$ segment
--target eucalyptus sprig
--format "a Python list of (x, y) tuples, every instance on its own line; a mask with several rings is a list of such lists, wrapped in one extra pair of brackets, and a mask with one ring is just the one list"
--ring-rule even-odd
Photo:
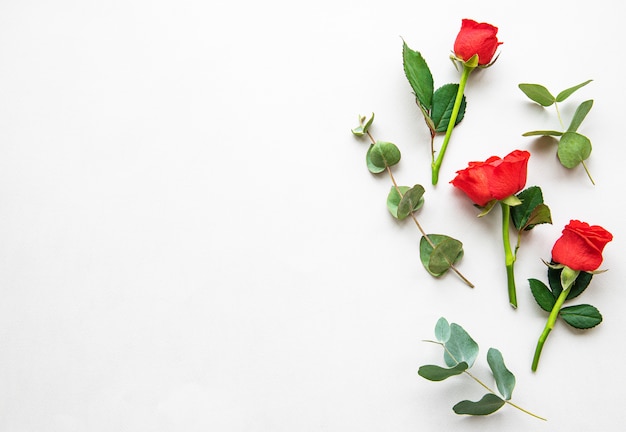
[(501, 352), (494, 348), (489, 348), (487, 355), (487, 361), (492, 373), (499, 394), (469, 371), (478, 357), (479, 346), (461, 326), (455, 323), (449, 324), (445, 318), (441, 317), (435, 325), (435, 335), (436, 341), (430, 340), (424, 341), (442, 346), (444, 350), (444, 361), (447, 367), (435, 365), (424, 365), (419, 368), (418, 374), (429, 381), (442, 381), (453, 376), (465, 374), (474, 380), (488, 392), (478, 401), (464, 400), (453, 406), (453, 411), (460, 415), (488, 415), (494, 413), (507, 404), (533, 417), (544, 421), (547, 420), (511, 402), (512, 393), (516, 383), (516, 379), (513, 373), (506, 367)]
[(578, 129), (591, 109), (594, 101), (592, 99), (582, 102), (577, 108), (567, 128), (565, 128), (558, 104), (564, 101), (575, 92), (588, 84), (593, 80), (587, 80), (587, 81), (566, 89), (558, 93), (556, 97), (543, 85), (537, 84), (522, 83), (518, 85), (521, 91), (530, 99), (543, 107), (548, 107), (554, 105), (562, 131), (550, 130), (537, 130), (524, 133), (523, 136), (550, 136), (555, 137), (558, 141), (557, 156), (563, 166), (570, 169), (582, 164), (583, 167), (593, 185), (596, 185), (584, 161), (588, 159), (592, 150), (592, 145), (589, 138), (577, 132)]
[(420, 260), (427, 271), (434, 277), (439, 277), (451, 270), (467, 285), (473, 288), (474, 286), (455, 266), (464, 254), (462, 242), (449, 236), (440, 234), (427, 234), (414, 214), (423, 206), (425, 189), (422, 185), (417, 184), (411, 187), (398, 185), (390, 168), (400, 162), (401, 156), (400, 150), (395, 144), (388, 142), (375, 140), (369, 129), (374, 121), (374, 113), (369, 117), (359, 115), (359, 125), (350, 131), (357, 137), (368, 137), (371, 143), (366, 154), (366, 164), (369, 171), (373, 174), (379, 174), (386, 171), (390, 178), (392, 185), (387, 197), (387, 207), (392, 216), (400, 221), (411, 217), (422, 236), (420, 242)]

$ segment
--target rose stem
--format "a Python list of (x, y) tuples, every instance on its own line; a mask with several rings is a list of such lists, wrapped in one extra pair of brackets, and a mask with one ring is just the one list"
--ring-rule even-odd
[(515, 257), (512, 252), (511, 249), (509, 233), (510, 211), (510, 206), (501, 201), (500, 201), (502, 212), (502, 234), (505, 256), (505, 262), (507, 275), (507, 279), (509, 302), (513, 308), (517, 308), (516, 285), (515, 287), (514, 267)]
[[(418, 229), (422, 235), (433, 249), (433, 250), (437, 247), (428, 236), (417, 219), (413, 212), (411, 212), (410, 215)], [(450, 266), (450, 267), (463, 281), (467, 285), (472, 288), (475, 288), (474, 284), (469, 281), (451, 262), (444, 257)], [(389, 166), (387, 166), (387, 171), (389, 175), (394, 187), (401, 199), (403, 196)], [(368, 130), (367, 133), (371, 141), (374, 145), (376, 142), (371, 133)]]
[(561, 307), (565, 301), (570, 291), (573, 281), (572, 283), (563, 290), (557, 299), (552, 309), (545, 327), (542, 333), (539, 338), (534, 355), (531, 369), (534, 373), (536, 371), (542, 350), (545, 342), (549, 334), (554, 327), (560, 311)]
[(455, 126), (462, 100), (467, 80), (470, 74), (475, 68), (464, 64), (457, 93), (444, 139), (437, 158), (432, 164), (432, 184), (436, 185), (438, 181), (440, 167), (452, 133), (452, 131)]

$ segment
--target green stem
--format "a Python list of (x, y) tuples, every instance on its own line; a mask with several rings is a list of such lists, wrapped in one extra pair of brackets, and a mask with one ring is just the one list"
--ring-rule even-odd
[(510, 206), (502, 201), (500, 201), (502, 212), (502, 234), (505, 256), (505, 261), (507, 277), (507, 282), (509, 301), (512, 307), (517, 308), (516, 286), (515, 285), (514, 268), (515, 256), (512, 252), (511, 248), (509, 232), (510, 216)]
[(446, 134), (437, 158), (432, 164), (432, 184), (436, 185), (438, 181), (440, 167), (452, 133), (452, 131), (455, 126), (458, 115), (463, 97), (464, 91), (469, 75), (475, 68), (464, 64), (457, 93), (446, 132)]
[(555, 303), (549, 316), (548, 320), (542, 333), (539, 338), (536, 348), (531, 368), (534, 373), (537, 369), (537, 368), (541, 353), (546, 340), (549, 334), (554, 327), (560, 311), (561, 307), (565, 301), (570, 291), (572, 284), (565, 289), (561, 293), (557, 299)]
[(583, 159), (581, 162), (585, 171), (589, 178), (592, 184), (595, 185), (595, 183)]

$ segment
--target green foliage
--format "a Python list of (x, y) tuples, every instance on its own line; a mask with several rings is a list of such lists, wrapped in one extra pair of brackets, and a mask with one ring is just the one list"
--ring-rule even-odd
[(592, 149), (591, 141), (585, 136), (575, 132), (565, 132), (561, 138), (558, 146), (557, 155), (562, 165), (568, 168), (574, 168), (589, 157)]
[(475, 402), (466, 400), (460, 402), (454, 405), (453, 409), (456, 414), (463, 415), (469, 415), (480, 416), (492, 414), (501, 408), (505, 403), (505, 401), (493, 393), (486, 393), (480, 400)]
[(451, 335), (451, 331), (450, 326), (447, 320), (442, 316), (437, 322), (435, 328), (435, 336), (438, 341), (442, 343), (446, 343), (449, 339)]
[(528, 98), (537, 103), (545, 107), (551, 106), (557, 99), (551, 94), (547, 88), (538, 84), (534, 84), (522, 83), (518, 85), (518, 86), (522, 92), (524, 92)]
[(439, 234), (428, 234), (428, 239), (423, 236), (420, 241), (420, 258), (422, 263), (428, 272), (433, 276), (438, 277), (446, 273), (449, 269), (461, 259), (463, 255), (462, 243), (460, 241), (448, 236)]
[[(589, 285), (593, 277), (593, 273), (585, 272), (580, 272), (571, 288), (566, 300), (570, 300), (575, 298), (581, 294)], [(562, 291), (561, 278), (562, 269), (556, 269), (548, 266), (548, 279), (551, 291), (555, 299), (558, 298)]]
[(539, 306), (546, 312), (550, 312), (555, 305), (556, 299), (553, 294), (551, 290), (542, 282), (536, 279), (529, 279), (530, 288), (534, 298)]
[[(393, 185), (388, 193), (386, 205), (388, 210), (394, 218), (401, 220), (405, 219), (423, 206), (425, 190), (423, 186), (417, 184), (412, 187), (404, 186), (398, 186), (390, 168), (401, 161), (401, 152), (395, 144), (388, 142), (374, 140), (369, 130), (373, 122), (374, 114), (372, 113), (371, 117), (359, 116), (359, 126), (351, 130), (356, 137), (363, 137), (367, 135), (371, 142), (365, 156), (367, 169), (374, 174), (378, 174), (387, 171), (392, 181)], [(461, 242), (448, 236), (432, 234), (427, 237), (422, 237), (420, 247), (420, 259), (424, 266), (431, 275), (437, 277), (442, 275), (452, 268), (468, 286), (474, 287), (454, 266), (463, 256), (463, 250)], [(420, 231), (424, 232), (417, 219), (413, 216), (414, 220)]]
[[(586, 100), (579, 105), (574, 114), (566, 131), (544, 130), (536, 130), (523, 133), (524, 137), (533, 136), (549, 136), (558, 137), (558, 144), (557, 155), (560, 162), (563, 166), (570, 169), (582, 164), (591, 182), (594, 183), (584, 161), (590, 157), (592, 146), (590, 139), (577, 131), (593, 106), (593, 100)], [(585, 86), (593, 80), (588, 80), (580, 84), (573, 86), (562, 91), (555, 97), (552, 94), (547, 88), (541, 85), (524, 83), (518, 85), (520, 89), (528, 98), (542, 106), (547, 107), (555, 104), (561, 125), (563, 125), (557, 105), (565, 100), (580, 88)]]
[(374, 118), (374, 113), (372, 113), (369, 119), (365, 116), (359, 116), (359, 126), (351, 130), (354, 135), (359, 137), (364, 135), (367, 134), (369, 128), (373, 122)]
[(408, 81), (412, 88), (418, 102), (427, 112), (431, 110), (434, 89), (433, 78), (429, 68), (421, 53), (413, 50), (403, 41), (403, 52), (402, 50), (404, 71)]
[[(459, 88), (459, 84), (446, 84), (434, 90), (434, 80), (431, 72), (426, 62), (421, 53), (412, 49), (403, 40), (403, 48), (402, 52), (404, 73), (412, 89), (421, 112), (433, 136), (438, 133), (445, 133), (448, 127), (450, 121), (453, 108)], [(458, 125), (463, 119), (466, 107), (466, 101), (465, 96), (462, 96), (461, 104), (454, 125)]]
[(459, 375), (469, 368), (467, 362), (461, 362), (451, 368), (445, 368), (435, 365), (427, 365), (421, 366), (418, 370), (418, 374), (424, 378), (433, 381), (441, 381), (453, 376)]
[[(445, 133), (448, 127), (459, 86), (459, 84), (446, 84), (436, 90), (433, 96), (433, 103), (430, 117), (433, 123), (436, 133)], [(459, 109), (459, 113), (455, 121), (455, 126), (460, 123), (464, 116), (466, 104), (466, 99), (464, 95), (461, 101), (461, 105)]]
[(552, 223), (550, 208), (543, 203), (543, 195), (540, 187), (536, 186), (532, 186), (519, 193), (517, 197), (522, 203), (511, 208), (511, 215), (514, 225), (518, 231), (530, 230), (539, 224)]
[(559, 315), (569, 325), (578, 329), (587, 329), (595, 327), (602, 322), (602, 316), (598, 309), (591, 305), (587, 304), (582, 304), (573, 306), (560, 308)]
[(511, 400), (512, 393), (516, 382), (515, 376), (506, 367), (502, 355), (498, 349), (490, 348), (487, 355), (487, 360), (490, 368), (494, 376), (498, 390), (505, 400)]
[[(501, 352), (493, 347), (489, 349), (487, 355), (487, 361), (498, 390), (502, 397), (498, 395), (469, 371), (476, 359), (479, 351), (478, 345), (462, 327), (455, 323), (449, 324), (445, 318), (441, 317), (436, 323), (434, 331), (437, 342), (428, 341), (440, 345), (443, 349), (444, 361), (447, 367), (435, 365), (424, 365), (419, 368), (418, 374), (429, 381), (442, 381), (455, 376), (464, 374), (470, 377), (489, 392), (476, 402), (464, 400), (453, 406), (453, 410), (456, 414), (481, 416), (494, 413), (507, 403), (511, 398), (516, 382), (515, 376), (505, 365)], [(515, 405), (511, 405), (537, 418), (541, 418)]]
[(410, 188), (406, 186), (399, 186), (397, 189), (394, 185), (391, 188), (387, 198), (387, 207), (392, 216), (400, 220), (404, 219), (413, 212), (418, 210), (423, 206), (424, 202), (423, 193), (424, 195), (424, 188), (420, 185), (415, 185), (414, 187)]
[(400, 161), (401, 157), (400, 151), (396, 145), (390, 142), (376, 141), (369, 150), (366, 157), (368, 158), (368, 168), (370, 165), (381, 172), (389, 167), (396, 165)]
[(479, 350), (479, 346), (461, 326), (453, 322), (450, 326), (450, 337), (445, 344), (444, 360), (449, 367), (451, 367), (461, 362), (466, 362), (468, 367), (472, 367), (478, 355)]

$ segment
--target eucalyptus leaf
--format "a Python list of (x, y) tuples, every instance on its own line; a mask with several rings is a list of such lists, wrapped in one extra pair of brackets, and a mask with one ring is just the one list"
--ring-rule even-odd
[(433, 381), (442, 381), (450, 377), (458, 375), (462, 373), (469, 368), (466, 362), (462, 362), (451, 368), (445, 368), (435, 365), (427, 365), (421, 366), (418, 370), (418, 374), (424, 378)]
[(366, 116), (359, 116), (359, 121), (360, 125), (357, 127), (351, 130), (354, 135), (358, 136), (362, 136), (366, 134), (374, 119), (374, 114), (373, 112), (371, 116), (368, 120)]
[[(423, 236), (420, 241), (420, 258), (422, 263), (428, 272), (435, 277), (439, 277), (449, 270), (450, 266), (459, 261), (463, 255), (462, 243), (454, 238), (445, 235), (437, 234), (428, 234), (428, 239)], [(429, 238), (433, 246), (428, 241)]]
[[(401, 200), (403, 195), (410, 189), (408, 186), (399, 186), (396, 190), (396, 186), (391, 186), (387, 199), (387, 208), (394, 218), (398, 218), (398, 206)], [(397, 192), (399, 188), (400, 193)]]
[(376, 167), (385, 169), (394, 165), (400, 161), (401, 157), (400, 151), (396, 145), (389, 142), (377, 141), (369, 151), (369, 161)]
[(575, 132), (580, 126), (587, 115), (591, 109), (593, 105), (593, 100), (588, 100), (581, 103), (577, 109), (575, 113), (567, 130), (569, 132)]
[(386, 170), (386, 166), (378, 166), (373, 163), (371, 158), (372, 152), (374, 148), (374, 144), (371, 144), (366, 154), (366, 164), (368, 169), (371, 173), (376, 174), (380, 173)]
[(565, 132), (558, 143), (557, 155), (562, 165), (568, 168), (573, 168), (589, 157), (592, 149), (591, 141), (586, 137), (576, 132)]
[[(587, 288), (591, 281), (593, 274), (588, 272), (580, 272), (573, 285), (571, 288), (566, 300), (570, 300), (580, 295)], [(548, 267), (548, 279), (551, 290), (555, 299), (558, 298), (562, 290), (561, 282), (560, 280), (562, 269), (557, 269)]]
[(582, 87), (590, 83), (592, 81), (591, 79), (562, 91), (557, 95), (556, 100), (557, 102), (561, 102), (568, 98), (569, 96)]
[(489, 348), (487, 355), (487, 361), (495, 379), (498, 390), (505, 400), (510, 400), (515, 386), (516, 380), (514, 375), (506, 367), (501, 352), (494, 348)]
[(454, 413), (461, 415), (463, 414), (468, 415), (488, 415), (493, 413), (500, 409), (505, 403), (505, 401), (493, 393), (486, 393), (480, 400), (476, 402), (465, 400), (458, 403), (453, 407)]
[(443, 317), (440, 317), (435, 326), (435, 337), (439, 342), (444, 343), (448, 341), (450, 337), (450, 326), (447, 320)]
[(428, 111), (431, 109), (434, 89), (433, 77), (427, 64), (420, 52), (412, 50), (403, 40), (403, 64), (405, 75), (408, 80), (419, 103)]
[(545, 107), (551, 106), (555, 101), (555, 97), (551, 94), (547, 88), (541, 85), (537, 84), (522, 83), (518, 85), (518, 86), (522, 92), (524, 92), (528, 98), (541, 105)]
[(424, 187), (420, 185), (414, 185), (413, 187), (404, 192), (402, 197), (398, 205), (397, 215), (399, 219), (404, 219), (412, 213), (422, 207), (424, 200), (423, 196), (425, 191)]
[(556, 300), (552, 292), (542, 281), (532, 278), (528, 280), (530, 285), (531, 292), (534, 298), (537, 303), (543, 310), (547, 312), (551, 312), (555, 304)]
[(578, 329), (588, 329), (596, 326), (602, 322), (602, 316), (597, 308), (588, 304), (582, 304), (573, 306), (561, 308), (559, 312), (559, 316), (562, 317), (567, 324)]
[(444, 360), (448, 367), (452, 367), (462, 362), (466, 362), (469, 368), (471, 368), (477, 358), (479, 350), (479, 346), (461, 326), (453, 322), (450, 326), (450, 337), (445, 344)]
[[(445, 84), (434, 92), (431, 112), (430, 117), (432, 119), (435, 131), (441, 133), (446, 132), (450, 121), (451, 115), (458, 91), (459, 87), (459, 84)], [(464, 116), (466, 105), (466, 99), (463, 94), (458, 114), (455, 122), (455, 126), (460, 123)]]
[(562, 136), (564, 132), (549, 130), (538, 130), (534, 131), (530, 131), (523, 134), (521, 135), (525, 137), (530, 136)]

